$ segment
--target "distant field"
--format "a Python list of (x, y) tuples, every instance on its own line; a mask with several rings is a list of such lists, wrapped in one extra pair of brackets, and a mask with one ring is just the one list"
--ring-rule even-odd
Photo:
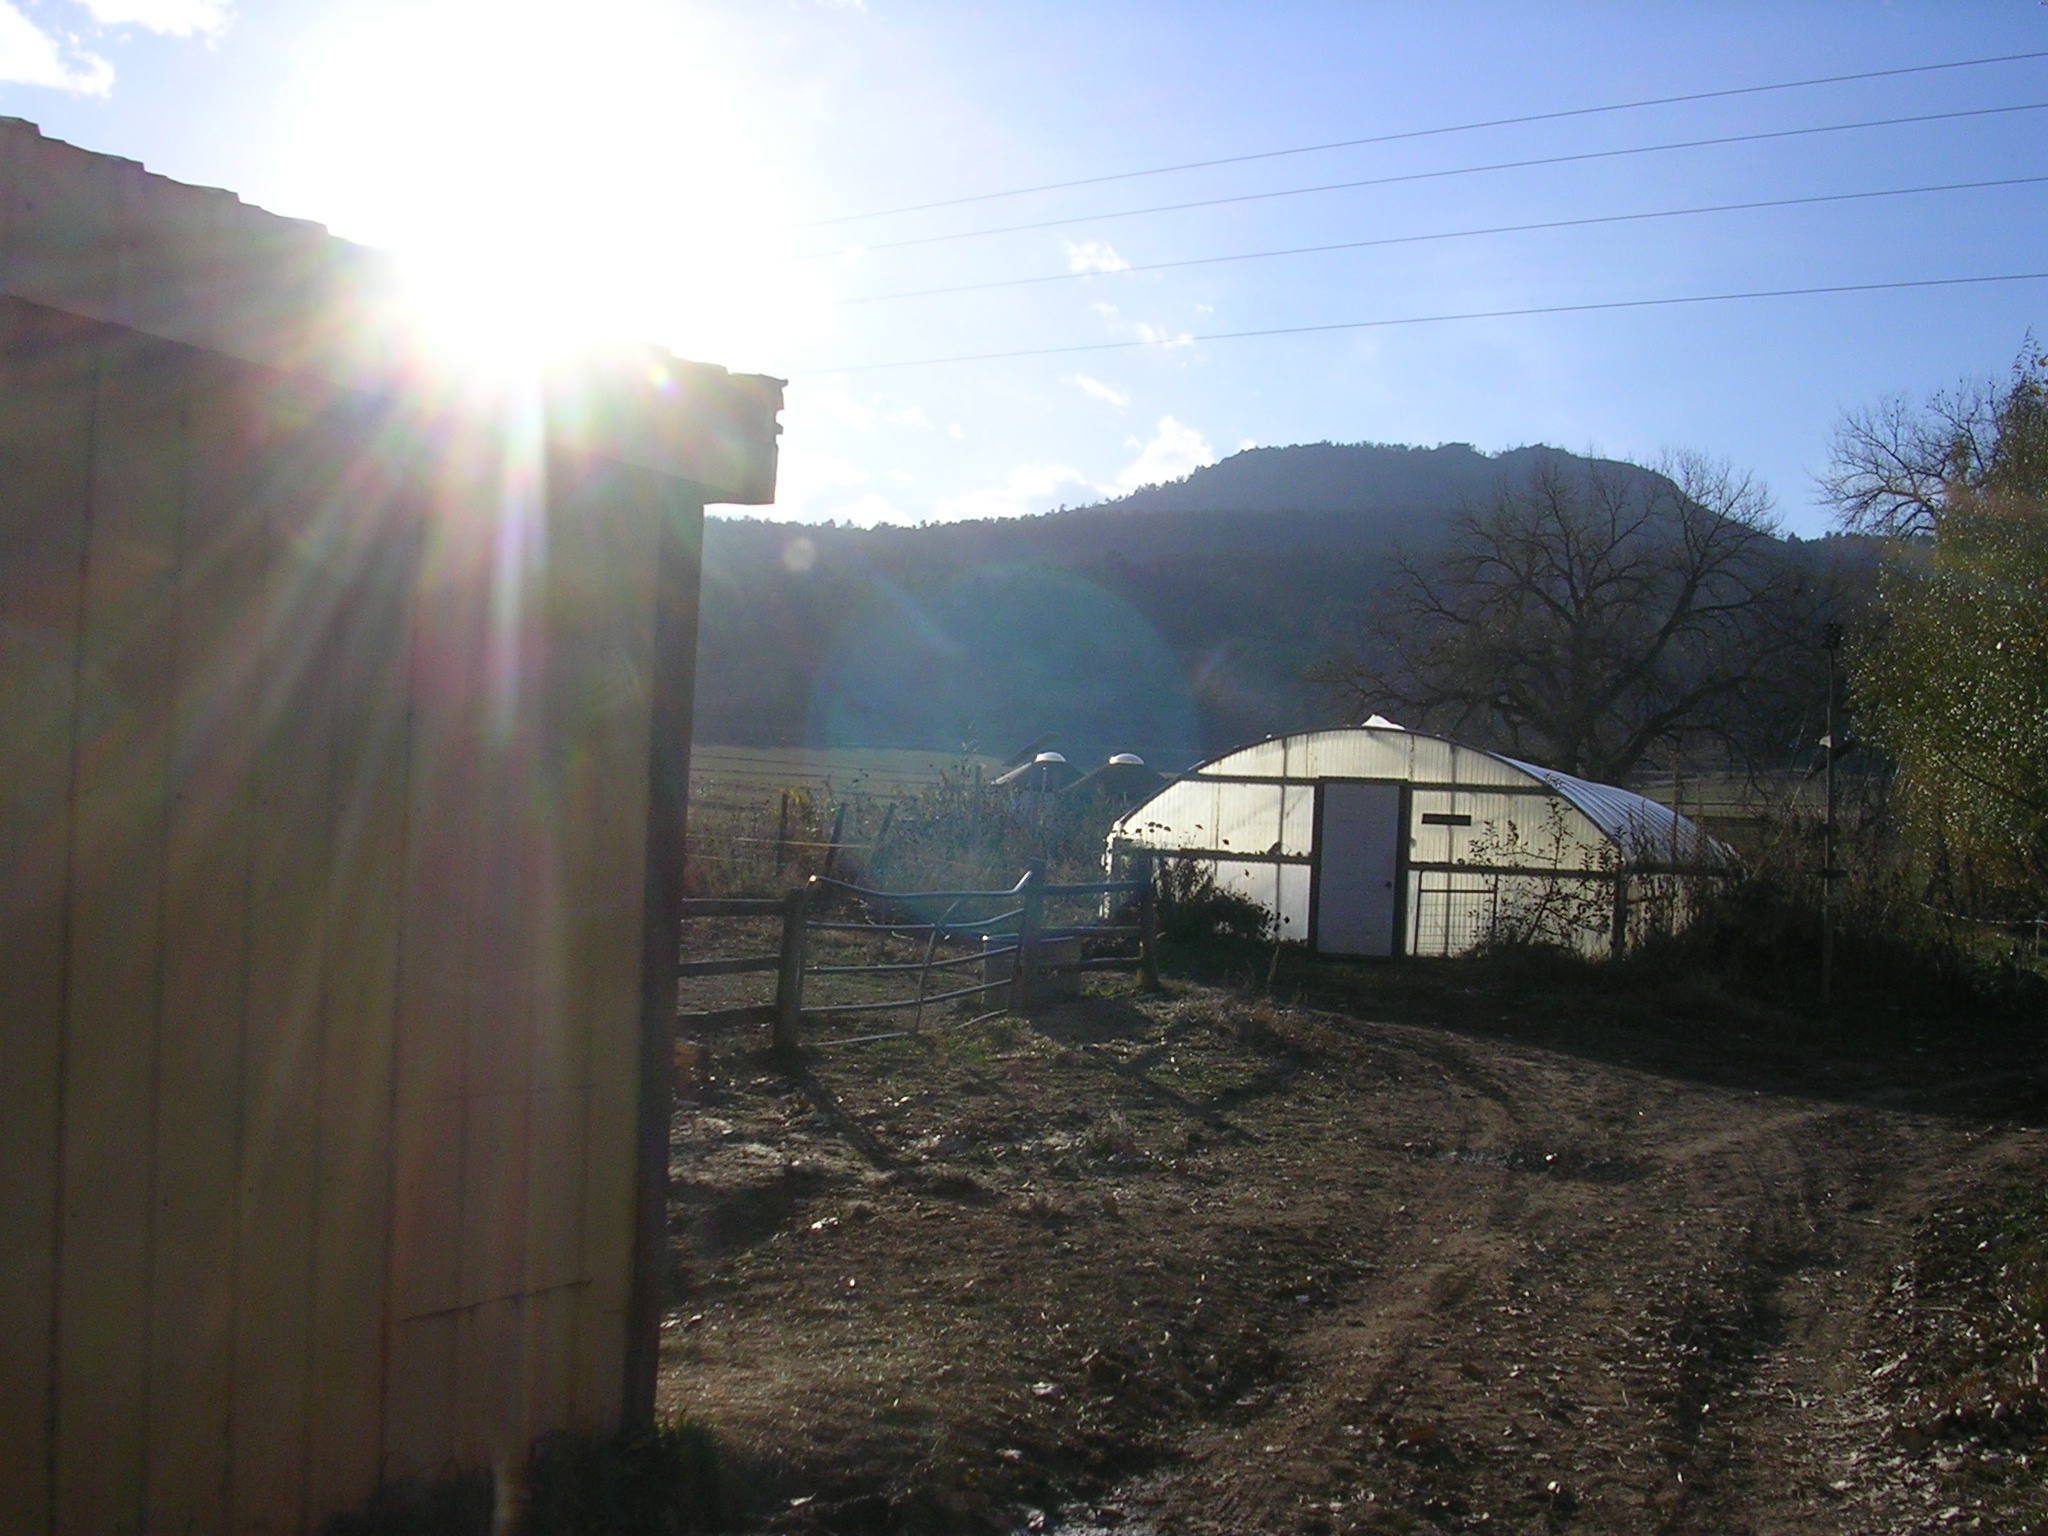
[(986, 778), (1004, 771), (1002, 759), (932, 751), (872, 748), (818, 749), (745, 747), (696, 744), (692, 751), (692, 790), (700, 798), (740, 798), (802, 786), (831, 787), (835, 794), (859, 796), (890, 795), (935, 782), (944, 772), (980, 769)]
[(693, 896), (774, 894), (809, 875), (831, 872), (869, 877), (889, 890), (1009, 888), (1032, 860), (1042, 860), (1057, 879), (1096, 880), (1112, 809), (1093, 797), (1057, 797), (1057, 806), (1028, 805), (992, 782), (1005, 768), (1000, 758), (911, 750), (873, 749), (805, 750), (712, 745), (695, 749), (690, 789), (688, 878)]

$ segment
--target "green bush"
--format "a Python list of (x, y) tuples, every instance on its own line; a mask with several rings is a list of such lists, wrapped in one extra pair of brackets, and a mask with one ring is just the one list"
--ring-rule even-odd
[[(1901, 871), (1865, 868), (1852, 874), (1837, 914), (1834, 947), (1834, 985), (1837, 998), (1880, 995), (1889, 1000), (1936, 1007), (2038, 1008), (2048, 997), (2048, 983), (2035, 971), (2035, 962), (1992, 931), (1946, 918), (1916, 898)], [(1801, 1002), (1818, 994), (1822, 932), (1819, 880), (1799, 872), (1767, 867), (1706, 891), (1690, 924), (1676, 933), (1655, 935), (1632, 951), (1624, 965), (1642, 975), (1704, 974), (1754, 995)]]
[(1208, 866), (1188, 860), (1163, 860), (1156, 877), (1158, 935), (1164, 942), (1188, 949), (1223, 942), (1248, 943), (1269, 937), (1273, 918), (1267, 910), (1247, 897), (1219, 888)]

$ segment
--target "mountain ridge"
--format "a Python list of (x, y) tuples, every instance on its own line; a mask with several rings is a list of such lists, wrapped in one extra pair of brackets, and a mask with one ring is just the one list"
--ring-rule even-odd
[(1427, 554), (1460, 511), (1540, 468), (1663, 479), (1641, 467), (1534, 445), (1488, 455), (1462, 442), (1425, 447), (1321, 443), (1247, 449), (1180, 479), (1097, 504), (1020, 518), (867, 529), (718, 516), (707, 519), (696, 728), (700, 740), (739, 745), (886, 746), (950, 750), (965, 744), (997, 752), (1052, 734), (1078, 762), (1129, 749), (1171, 768), (1266, 733), (1341, 722), (1345, 711), (1306, 677), (1311, 667), (1346, 648), (1371, 594), (1391, 575), (1397, 546)]
[(1071, 510), (1206, 511), (1328, 511), (1421, 505), (1440, 506), (1486, 496), (1503, 478), (1516, 479), (1540, 463), (1553, 460), (1623, 472), (1641, 472), (1639, 466), (1573, 454), (1545, 445), (1526, 445), (1489, 454), (1466, 442), (1446, 442), (1429, 447), (1368, 441), (1353, 443), (1324, 442), (1260, 446), (1241, 450), (1178, 479), (1137, 488), (1123, 496)]

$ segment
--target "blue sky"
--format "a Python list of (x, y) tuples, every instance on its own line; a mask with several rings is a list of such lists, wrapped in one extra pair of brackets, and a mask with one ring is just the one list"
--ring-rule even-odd
[[(840, 222), (839, 216), (1194, 161), (1682, 94), (2048, 49), (2048, 9), (2039, 4), (1593, 5), (678, 4), (631, 0), (0, 0), (0, 114), (404, 254), (449, 322), (479, 344), (592, 330), (637, 335), (711, 361), (790, 377), (782, 516), (869, 522), (1009, 514), (1082, 503), (1256, 444), (1323, 440), (1557, 445), (1643, 459), (1680, 447), (1722, 456), (1768, 480), (1789, 527), (1821, 530), (1810, 481), (1844, 408), (2005, 369), (2030, 325), (2048, 331), (2048, 281), (1510, 317), (1207, 342), (1218, 333), (1431, 315), (2048, 270), (2048, 182), (1491, 234), (1150, 271), (1125, 269), (1225, 255), (1764, 201), (2048, 176), (2048, 109), (1659, 150), (1661, 144), (2048, 103), (2047, 58), (1433, 135)], [(1131, 216), (1130, 210), (1366, 179), (1378, 185)], [(1101, 350), (913, 367), (865, 366), (1057, 347)], [(872, 296), (1020, 278), (1047, 282), (879, 302)], [(1472, 166), (1597, 155), (1505, 171)]]

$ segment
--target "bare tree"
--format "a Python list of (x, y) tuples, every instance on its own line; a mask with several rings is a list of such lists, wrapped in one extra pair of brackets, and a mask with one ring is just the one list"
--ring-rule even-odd
[(1944, 512), (1960, 499), (1967, 503), (1989, 492), (2037, 495), (2048, 476), (2048, 436), (2041, 424), (2048, 419), (2048, 358), (2031, 330), (2025, 337), (2007, 381), (1966, 381), (1929, 397), (1923, 406), (1899, 395), (1845, 415), (1833, 435), (1829, 469), (1818, 477), (1819, 488), (1845, 530), (1897, 539), (1929, 540), (1938, 533)]
[(1443, 555), (1426, 561), (1404, 557), (1370, 624), (1378, 657), (1349, 667), (1341, 679), (1357, 704), (1499, 746), (1569, 772), (1612, 781), (1681, 739), (1718, 738), (1740, 748), (1744, 722), (1755, 714), (1744, 695), (1775, 685), (1787, 656), (1812, 647), (1809, 595), (1796, 563), (1783, 558), (1762, 485), (1721, 465), (1689, 455), (1672, 459), (1662, 473), (1542, 466), (1523, 484), (1502, 486), (1490, 503), (1461, 516)]
[(1819, 487), (1846, 531), (1891, 537), (1917, 537), (1932, 533), (1951, 486), (1983, 479), (1997, 439), (1997, 389), (1989, 384), (1967, 384), (1932, 396), (1923, 408), (1901, 395), (1844, 415), (1831, 441), (1830, 468), (1819, 477)]

